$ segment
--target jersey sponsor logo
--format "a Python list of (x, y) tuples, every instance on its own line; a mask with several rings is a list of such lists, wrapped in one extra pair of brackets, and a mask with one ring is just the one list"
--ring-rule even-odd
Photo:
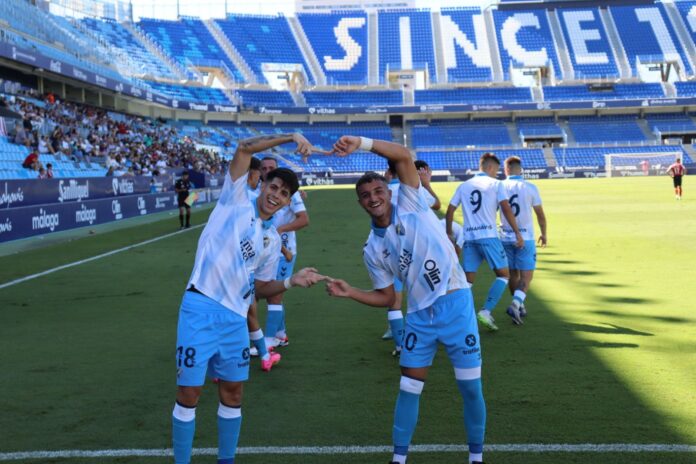
[(135, 189), (135, 185), (133, 181), (123, 179), (119, 181), (118, 179), (114, 178), (112, 182), (113, 195), (126, 194), (130, 194), (134, 193)]
[(462, 353), (466, 355), (473, 354), (480, 352), (480, 348), (476, 346), (477, 340), (476, 335), (474, 334), (468, 334), (465, 338), (465, 343), (469, 349), (464, 349), (463, 348)]
[(80, 210), (76, 211), (75, 215), (75, 219), (76, 223), (88, 222), (90, 225), (97, 220), (97, 209), (91, 209), (87, 208), (85, 204), (82, 204)]
[(145, 199), (143, 197), (139, 196), (137, 199), (137, 207), (139, 211), (140, 215), (145, 215), (147, 214), (146, 203)]
[(58, 186), (59, 194), (58, 201), (61, 202), (68, 200), (74, 200), (81, 201), (82, 199), (89, 198), (89, 181), (86, 181), (84, 185), (80, 185), (76, 180), (70, 179), (67, 186), (64, 180), (60, 180)]
[(21, 187), (18, 187), (16, 191), (12, 192), (8, 192), (8, 185), (6, 182), (4, 190), (0, 195), (0, 206), (7, 205), (7, 207), (11, 207), (12, 203), (19, 202), (23, 202), (24, 198), (24, 195)]
[(240, 249), (242, 253), (243, 261), (247, 261), (251, 259), (256, 256), (253, 246), (252, 242), (247, 238), (245, 238), (240, 241)]
[(403, 249), (401, 254), (399, 258), (399, 268), (401, 272), (405, 273), (411, 264), (412, 264), (413, 260), (412, 252), (408, 250)]
[(435, 260), (429, 259), (424, 262), (424, 268), (425, 272), (423, 276), (431, 291), (435, 291), (435, 285), (441, 284), (441, 272)]
[(283, 233), (281, 236), (282, 246), (286, 247), (288, 246), (289, 238), (287, 233)]
[(60, 219), (58, 213), (52, 214), (48, 214), (44, 209), (40, 208), (38, 216), (32, 216), (32, 230), (50, 229), (50, 231), (54, 231), (55, 228), (59, 226)]
[(484, 230), (492, 230), (493, 228), (493, 226), (489, 225), (481, 225), (477, 226), (467, 227), (466, 230), (468, 232), (474, 232)]

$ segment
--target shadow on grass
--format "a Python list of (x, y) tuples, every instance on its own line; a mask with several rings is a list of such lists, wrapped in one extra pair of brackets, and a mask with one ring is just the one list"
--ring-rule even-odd
[(598, 326), (586, 324), (570, 324), (569, 326), (571, 331), (579, 331), (583, 332), (616, 335), (625, 335), (648, 336), (655, 336), (651, 333), (638, 331), (625, 327), (618, 326), (613, 324), (607, 324), (604, 326)]
[(611, 317), (640, 319), (651, 320), (670, 323), (689, 323), (694, 322), (694, 319), (683, 318), (681, 317), (657, 315), (653, 314), (638, 314), (623, 312), (604, 310), (597, 310), (592, 313), (599, 315)]
[(602, 300), (607, 303), (616, 304), (621, 304), (636, 305), (650, 303), (654, 303), (658, 300), (645, 298), (627, 297), (623, 296), (619, 297), (608, 297), (604, 296), (606, 297), (602, 297)]

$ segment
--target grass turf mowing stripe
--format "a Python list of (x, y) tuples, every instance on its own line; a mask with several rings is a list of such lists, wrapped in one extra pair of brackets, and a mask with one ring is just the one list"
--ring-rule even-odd
[(177, 231), (124, 247), (87, 258), (63, 265), (7, 282), (0, 285), (0, 289), (8, 287), (46, 275), (65, 269), (80, 265), (116, 254), (122, 252), (152, 243), (195, 229), (202, 227), (206, 224), (204, 223), (182, 230)]
[[(696, 453), (696, 445), (664, 444), (485, 444), (485, 452), (509, 452), (528, 453), (551, 452), (588, 453)], [(0, 461), (6, 461), (30, 459), (135, 457), (167, 457), (173, 455), (172, 449), (114, 449), (112, 450), (73, 450), (51, 451), (34, 451), (7, 453), (0, 453)], [(391, 452), (393, 448), (389, 446), (282, 446), (240, 447), (236, 453), (240, 455), (330, 455), (353, 454), (374, 454)], [(411, 445), (409, 453), (435, 453), (466, 452), (469, 448), (465, 445), (439, 444)], [(202, 456), (217, 455), (217, 448), (195, 448), (192, 454)]]

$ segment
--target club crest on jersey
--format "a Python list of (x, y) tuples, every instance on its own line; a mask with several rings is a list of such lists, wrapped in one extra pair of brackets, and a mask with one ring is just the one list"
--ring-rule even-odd
[(263, 239), (263, 244), (264, 248), (267, 248), (269, 246), (270, 242), (270, 238), (268, 236), (264, 236)]
[(405, 234), (405, 230), (404, 226), (400, 223), (395, 225), (395, 230), (397, 234), (397, 235), (404, 236)]

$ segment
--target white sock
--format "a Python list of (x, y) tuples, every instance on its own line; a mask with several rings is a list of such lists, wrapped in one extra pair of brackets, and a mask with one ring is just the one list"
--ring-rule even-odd
[(407, 456), (400, 455), (398, 454), (394, 454), (392, 460), (392, 462), (400, 464), (406, 464), (406, 462)]
[(483, 309), (479, 311), (479, 314), (481, 314), (485, 316), (490, 316), (490, 311), (485, 309)]
[(483, 462), (483, 454), (481, 453), (470, 453), (469, 456), (469, 463), (478, 462)]

